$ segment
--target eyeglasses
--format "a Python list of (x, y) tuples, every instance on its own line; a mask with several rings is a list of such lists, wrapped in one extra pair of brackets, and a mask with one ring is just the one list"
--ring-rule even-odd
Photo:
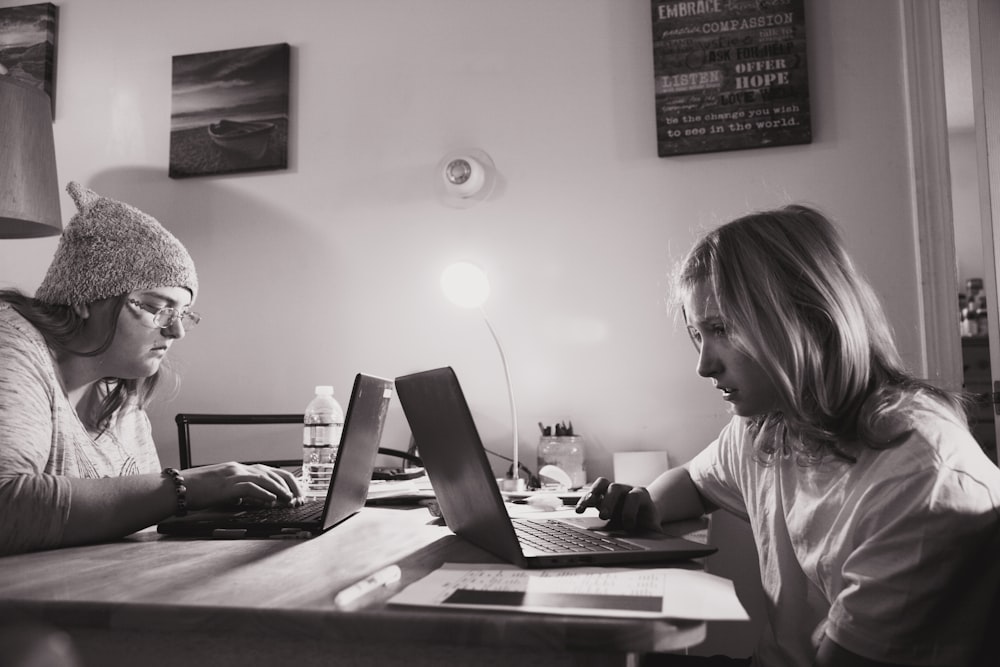
[(130, 298), (127, 302), (153, 315), (153, 322), (157, 328), (169, 328), (180, 319), (185, 329), (193, 327), (200, 322), (201, 316), (198, 314), (189, 310), (181, 310), (171, 307), (165, 307), (157, 308)]

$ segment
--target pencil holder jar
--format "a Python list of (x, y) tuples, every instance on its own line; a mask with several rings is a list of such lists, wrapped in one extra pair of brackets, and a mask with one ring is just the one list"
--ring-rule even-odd
[[(586, 484), (586, 477), (584, 463), (585, 454), (583, 437), (577, 435), (540, 436), (537, 453), (539, 476), (542, 490), (563, 491), (579, 488)], [(564, 475), (545, 475), (545, 466), (552, 466), (561, 470)]]

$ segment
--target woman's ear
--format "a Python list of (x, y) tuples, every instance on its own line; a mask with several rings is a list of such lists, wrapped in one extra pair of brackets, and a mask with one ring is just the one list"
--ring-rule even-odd
[(89, 319), (90, 315), (89, 304), (78, 304), (72, 306), (74, 311), (80, 318), (85, 319)]

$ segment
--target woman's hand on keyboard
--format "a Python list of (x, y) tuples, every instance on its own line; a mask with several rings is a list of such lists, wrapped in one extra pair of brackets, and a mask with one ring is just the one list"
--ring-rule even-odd
[(189, 506), (193, 509), (229, 504), (246, 504), (254, 506), (269, 506), (283, 504), (297, 504), (301, 502), (302, 493), (293, 475), (288, 471), (260, 464), (250, 465), (234, 462), (229, 462), (192, 468), (181, 471), (187, 488)]
[(608, 527), (612, 529), (623, 529), (630, 532), (652, 531), (662, 532), (659, 513), (648, 492), (644, 487), (636, 487), (626, 484), (614, 483), (606, 478), (600, 477), (591, 486), (588, 492), (584, 494), (576, 506), (576, 513), (583, 513), (588, 506), (598, 508), (600, 518), (609, 521)]

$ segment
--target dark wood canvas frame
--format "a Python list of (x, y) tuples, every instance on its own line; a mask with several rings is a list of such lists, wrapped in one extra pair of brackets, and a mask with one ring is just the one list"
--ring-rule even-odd
[(55, 116), (55, 86), (58, 9), (54, 3), (39, 3), (28, 5), (0, 8), (0, 76), (6, 74), (46, 93), (50, 97), (53, 120)]
[(662, 157), (810, 143), (812, 136), (804, 0), (772, 0), (766, 3), (707, 0), (684, 2), (651, 0), (658, 156)]
[(285, 43), (173, 56), (169, 177), (178, 178), (286, 169), (288, 164), (290, 46)]

